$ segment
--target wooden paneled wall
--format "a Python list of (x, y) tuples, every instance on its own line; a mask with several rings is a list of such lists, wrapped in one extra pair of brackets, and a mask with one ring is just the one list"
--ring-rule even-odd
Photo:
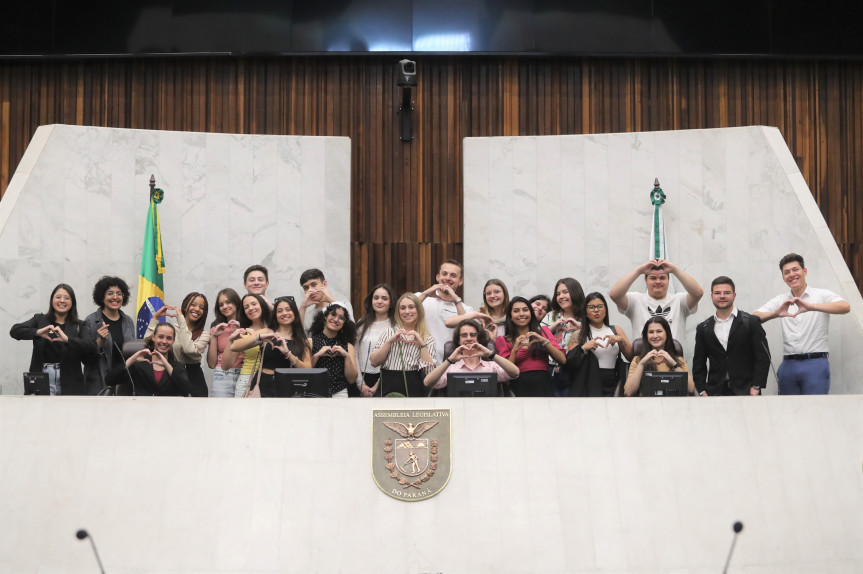
[(71, 61), (0, 61), (0, 194), (4, 191), (37, 125), (56, 123), (133, 128), (264, 134), (347, 136), (352, 139), (352, 300), (356, 308), (371, 285), (384, 280), (400, 291), (431, 284), (437, 263), (447, 257), (462, 258), (462, 138), (473, 136), (578, 134), (760, 125), (777, 126), (784, 135), (859, 285), (863, 285), (863, 62), (718, 60), (517, 58), (513, 57), (417, 57), (419, 86), (415, 91), (414, 142), (403, 143), (398, 140), (400, 93), (395, 84), (395, 57), (103, 59)]

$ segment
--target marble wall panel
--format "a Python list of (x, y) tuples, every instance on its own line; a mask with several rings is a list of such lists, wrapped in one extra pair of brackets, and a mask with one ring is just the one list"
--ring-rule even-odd
[[(347, 297), (350, 291), (350, 141), (346, 138), (239, 135), (114, 129), (57, 125), (40, 127), (0, 206), (0, 275), (4, 296), (0, 308), (0, 324), (8, 327), (47, 309), (50, 292), (58, 282), (67, 282), (75, 288), (81, 316), (92, 312), (91, 287), (103, 273), (123, 276), (132, 288), (131, 304), (123, 310), (133, 316), (151, 176), (166, 195), (159, 210), (167, 269), (164, 279), (167, 301), (178, 306), (187, 292), (200, 290), (210, 299), (211, 316), (217, 290), (229, 286), (242, 293), (242, 273), (253, 262), (270, 267), (270, 295), (301, 294), (298, 277), (308, 267), (320, 267), (337, 293)], [(21, 374), (29, 365), (31, 343), (0, 338), (0, 386), (5, 394), (21, 393)]]
[[(586, 290), (608, 291), (617, 280), (647, 258), (653, 210), (648, 196), (657, 177), (668, 199), (663, 209), (669, 257), (708, 290), (711, 280), (722, 273), (737, 281), (738, 307), (752, 311), (785, 288), (776, 264), (787, 252), (800, 252), (807, 261), (810, 285), (836, 290), (852, 304), (850, 315), (831, 317), (831, 361), (833, 378), (831, 393), (857, 393), (863, 390), (863, 355), (856, 351), (863, 342), (863, 300), (817, 206), (779, 131), (768, 126), (667, 132), (529, 137), (467, 138), (465, 142), (465, 179), (471, 190), (491, 187), (497, 199), (482, 211), (468, 208), (470, 195), (466, 187), (465, 232), (465, 291), (468, 304), (477, 305), (480, 288), (490, 275), (505, 280), (512, 295), (548, 292), (558, 278), (573, 274)], [(537, 225), (570, 230), (576, 241), (559, 241), (556, 247), (527, 262), (527, 252), (520, 248), (532, 239), (519, 232), (514, 241), (517, 257), (507, 249), (494, 248), (494, 258), (510, 258), (489, 271), (489, 245), (474, 239), (497, 235), (498, 230), (533, 229), (524, 219), (535, 203), (523, 196), (531, 178), (543, 189), (533, 198), (539, 206), (545, 204), (560, 172), (559, 210), (537, 210)], [(691, 359), (696, 324), (714, 312), (707, 293), (688, 322), (684, 348)], [(776, 369), (782, 354), (780, 325), (775, 321), (765, 325)], [(510, 153), (528, 142), (532, 149), (546, 150), (542, 156)], [(610, 321), (628, 327), (630, 323), (613, 308)], [(770, 374), (767, 393), (776, 393), (775, 380)], [(643, 280), (635, 280), (633, 290), (644, 290)], [(545, 231), (535, 236), (547, 241)]]
[[(0, 572), (91, 572), (95, 565), (90, 549), (71, 535), (85, 526), (95, 538), (107, 571), (114, 572), (566, 572), (717, 572), (725, 562), (735, 519), (745, 522), (730, 567), (739, 572), (857, 572), (863, 567), (860, 468), (863, 396), (632, 400), (602, 399), (336, 401), (325, 400), (217, 401), (206, 399), (48, 398), (0, 396), (0, 521), (8, 528), (0, 541)], [(453, 472), (446, 489), (430, 500), (409, 504), (389, 498), (374, 485), (369, 466), (371, 409), (394, 408), (452, 409)]]

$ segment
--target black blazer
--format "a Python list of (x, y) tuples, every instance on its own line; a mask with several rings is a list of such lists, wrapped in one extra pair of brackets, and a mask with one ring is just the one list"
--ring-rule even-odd
[(718, 395), (725, 394), (724, 380), (727, 372), (729, 379), (729, 388), (735, 395), (748, 395), (752, 386), (765, 387), (770, 363), (770, 356), (765, 333), (759, 318), (738, 309), (737, 315), (733, 320), (729, 335), (727, 350), (722, 347), (714, 332), (715, 316), (712, 316), (696, 326), (695, 349), (693, 360), (692, 372), (697, 392), (705, 391), (710, 395)]
[(95, 342), (81, 337), (81, 330), (82, 322), (72, 323), (68, 321), (62, 325), (62, 330), (68, 338), (68, 344), (60, 341), (50, 341), (36, 334), (37, 330), (52, 324), (48, 319), (47, 315), (39, 313), (33, 316), (30, 320), (14, 325), (10, 331), (10, 336), (17, 340), (33, 340), (33, 348), (29, 370), (33, 372), (41, 372), (45, 361), (44, 357), (47, 345), (55, 345), (60, 355), (60, 375), (61, 395), (82, 395), (87, 394), (82, 369), (82, 362), (95, 357), (98, 353)]
[(130, 385), (129, 376), (131, 375), (134, 385), (135, 396), (184, 396), (207, 397), (209, 393), (205, 383), (202, 388), (190, 381), (184, 365), (179, 362), (170, 360), (173, 371), (171, 375), (164, 373), (160, 383), (156, 384), (152, 364), (145, 362), (135, 362), (129, 368), (129, 374), (127, 374), (123, 364), (115, 366), (109, 373), (106, 382), (110, 387), (120, 384)]

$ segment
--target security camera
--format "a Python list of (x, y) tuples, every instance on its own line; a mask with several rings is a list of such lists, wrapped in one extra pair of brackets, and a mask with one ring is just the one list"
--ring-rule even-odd
[(398, 62), (397, 69), (397, 86), (404, 87), (412, 87), (417, 86), (416, 65), (415, 61), (405, 59)]

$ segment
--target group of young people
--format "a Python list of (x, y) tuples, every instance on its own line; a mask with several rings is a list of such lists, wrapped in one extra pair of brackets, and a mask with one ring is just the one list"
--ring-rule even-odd
[[(734, 308), (734, 282), (728, 277), (717, 277), (710, 286), (716, 313), (697, 327), (693, 370), (686, 363), (680, 342), (687, 317), (695, 312), (703, 292), (697, 281), (669, 261), (660, 259), (645, 262), (620, 279), (609, 292), (610, 299), (631, 322), (636, 336), (631, 342), (624, 329), (609, 322), (609, 303), (600, 291), (585, 293), (580, 283), (570, 276), (556, 281), (552, 295), (511, 296), (503, 280), (489, 279), (483, 287), (481, 306), (475, 311), (456, 294), (464, 281), (461, 263), (448, 259), (441, 264), (434, 284), (422, 292), (397, 294), (387, 284), (378, 284), (364, 297), (362, 317), (356, 320), (349, 302), (335, 299), (321, 270), (309, 269), (299, 277), (304, 294), (299, 306), (293, 295), (267, 299), (268, 270), (255, 264), (244, 272), (244, 296), (227, 287), (216, 294), (213, 319), (208, 328), (209, 301), (203, 293), (189, 292), (179, 306), (167, 305), (156, 311), (147, 329), (144, 348), (123, 354), (124, 344), (135, 342), (134, 320), (122, 311), (130, 296), (128, 285), (119, 277), (103, 276), (92, 289), (96, 311), (80, 321), (74, 289), (59, 283), (51, 294), (49, 310), (11, 328), (12, 338), (33, 341), (30, 371), (47, 373), (52, 394), (125, 394), (163, 396), (276, 397), (275, 369), (317, 367), (327, 369), (332, 397), (429, 396), (445, 390), (448, 375), (455, 372), (496, 373), (500, 396), (638, 396), (645, 371), (689, 371), (688, 392), (702, 395), (759, 394), (766, 383), (770, 357), (761, 321), (781, 318), (786, 356), (779, 370), (779, 391), (784, 394), (828, 392), (829, 380), (826, 345), (828, 314), (847, 313), (851, 307), (835, 293), (806, 286), (803, 257), (791, 253), (779, 262), (784, 279), (791, 289), (750, 314)], [(639, 276), (644, 276), (647, 292), (628, 291)], [(672, 274), (685, 289), (680, 293), (668, 293)], [(204, 359), (214, 375), (208, 386), (201, 364)]]

